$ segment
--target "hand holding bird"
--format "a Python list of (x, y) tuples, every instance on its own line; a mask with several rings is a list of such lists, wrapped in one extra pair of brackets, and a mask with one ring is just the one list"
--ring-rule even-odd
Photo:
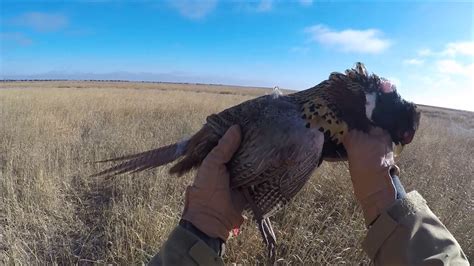
[(328, 79), (309, 89), (287, 95), (269, 95), (250, 100), (229, 108), (219, 113), (208, 116), (203, 127), (188, 140), (138, 154), (107, 160), (123, 162), (95, 175), (113, 175), (150, 169), (179, 160), (170, 170), (171, 174), (181, 175), (200, 166), (218, 143), (221, 138), (232, 125), (239, 125), (242, 132), (242, 140), (240, 146), (227, 164), (230, 175), (230, 187), (242, 192), (248, 204), (246, 208), (252, 211), (262, 236), (268, 248), (268, 254), (271, 260), (275, 259), (276, 239), (269, 218), (291, 200), (301, 189), (308, 180), (313, 172), (324, 160), (347, 159), (347, 151), (342, 142), (349, 130), (357, 130), (368, 133), (372, 127), (377, 126), (387, 131), (390, 141), (398, 145), (405, 145), (411, 142), (418, 126), (420, 116), (415, 104), (405, 101), (397, 92), (394, 84), (374, 74), (369, 75), (363, 63), (356, 63), (355, 67), (342, 73), (331, 73)]

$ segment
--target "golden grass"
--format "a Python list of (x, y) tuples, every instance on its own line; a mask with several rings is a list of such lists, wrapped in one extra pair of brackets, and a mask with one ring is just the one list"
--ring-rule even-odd
[[(0, 264), (43, 264), (102, 263), (137, 264), (148, 261), (157, 251), (179, 219), (183, 205), (183, 191), (192, 178), (192, 173), (181, 179), (168, 175), (166, 167), (131, 175), (123, 175), (111, 180), (93, 179), (87, 177), (102, 168), (88, 162), (145, 150), (173, 142), (190, 135), (201, 127), (207, 115), (269, 91), (261, 89), (175, 84), (134, 83), (60, 82), (0, 83)], [(421, 127), (412, 145), (407, 146), (399, 161), (406, 190), (417, 189), (425, 196), (430, 206), (455, 236), (469, 257), (473, 256), (474, 199), (473, 195), (474, 113), (455, 112), (438, 109), (424, 108)], [(369, 262), (359, 246), (365, 232), (361, 214), (353, 198), (348, 171), (344, 163), (324, 163), (293, 202), (273, 219), (279, 245), (278, 252), (282, 263), (356, 264)], [(244, 225), (240, 236), (228, 242), (226, 261), (252, 265), (264, 260), (264, 247), (254, 223), (248, 220)]]

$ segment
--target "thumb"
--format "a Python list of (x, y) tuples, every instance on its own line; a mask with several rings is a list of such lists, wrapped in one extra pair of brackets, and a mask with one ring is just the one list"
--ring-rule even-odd
[(232, 125), (226, 132), (215, 147), (211, 151), (208, 155), (205, 160), (211, 160), (215, 163), (219, 164), (223, 164), (227, 163), (231, 159), (233, 155), (237, 150), (241, 142), (241, 131), (239, 125)]

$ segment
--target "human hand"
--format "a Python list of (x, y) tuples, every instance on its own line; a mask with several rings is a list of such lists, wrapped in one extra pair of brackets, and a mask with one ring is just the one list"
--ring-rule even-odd
[(229, 234), (232, 229), (238, 227), (243, 223), (244, 219), (241, 213), (246, 205), (246, 201), (241, 193), (230, 189), (229, 174), (225, 164), (230, 161), (233, 155), (237, 150), (241, 141), (241, 132), (239, 126), (235, 125), (228, 129), (217, 145), (207, 156), (203, 161), (194, 180), (194, 184), (186, 189), (185, 205), (182, 218), (190, 222), (201, 231), (211, 237), (218, 237), (225, 241), (229, 238)]
[(399, 174), (399, 170), (394, 161), (392, 146), (392, 142), (389, 134), (380, 128), (372, 128), (368, 134), (360, 131), (353, 130), (346, 134), (343, 140), (343, 143), (348, 155), (349, 167), (355, 195), (363, 210), (366, 224), (369, 225), (386, 209), (392, 205), (396, 199), (396, 190), (390, 172), (397, 175)]

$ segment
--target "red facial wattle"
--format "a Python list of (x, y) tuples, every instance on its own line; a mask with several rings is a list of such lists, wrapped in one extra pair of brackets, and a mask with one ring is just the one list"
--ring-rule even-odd
[(405, 145), (411, 143), (414, 137), (415, 133), (415, 131), (413, 130), (409, 130), (411, 131), (407, 131), (403, 133), (401, 140), (401, 144)]
[(390, 93), (394, 91), (395, 89), (395, 87), (393, 83), (387, 80), (382, 80), (381, 83), (381, 91), (384, 93)]

